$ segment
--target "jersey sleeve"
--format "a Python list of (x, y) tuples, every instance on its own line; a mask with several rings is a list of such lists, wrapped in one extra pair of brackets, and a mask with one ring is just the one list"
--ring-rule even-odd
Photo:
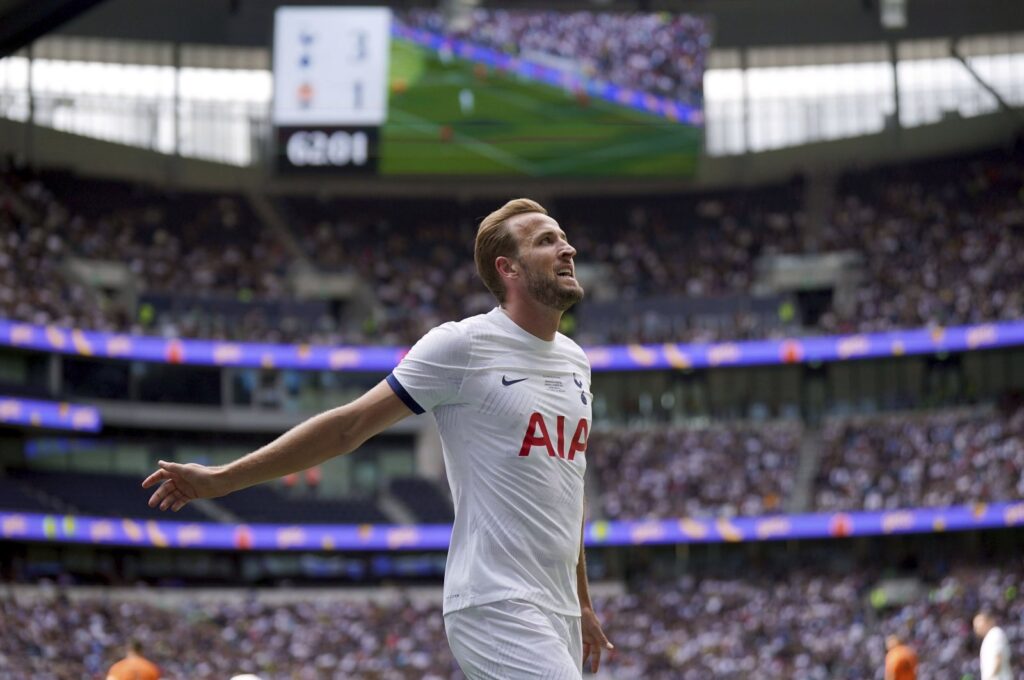
[(415, 413), (420, 414), (446, 404), (454, 403), (458, 398), (469, 357), (469, 340), (454, 322), (437, 327), (429, 332), (415, 344), (387, 378), (387, 382), (401, 400)]

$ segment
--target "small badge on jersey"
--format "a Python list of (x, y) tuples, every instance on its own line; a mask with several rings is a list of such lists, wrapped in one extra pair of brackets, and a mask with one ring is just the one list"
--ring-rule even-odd
[(584, 405), (588, 405), (588, 400), (586, 394), (586, 389), (585, 389), (581, 378), (577, 376), (577, 374), (573, 372), (572, 377), (573, 381), (577, 388), (581, 389), (580, 396), (581, 401)]

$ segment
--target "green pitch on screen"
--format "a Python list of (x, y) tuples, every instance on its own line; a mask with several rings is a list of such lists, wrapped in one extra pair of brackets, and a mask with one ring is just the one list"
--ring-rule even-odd
[(405, 41), (392, 40), (388, 121), (381, 130), (381, 174), (476, 174), (546, 176), (688, 176), (694, 173), (701, 144), (701, 130), (600, 100), (590, 99), (553, 87), (523, 80), (458, 58), (443, 64), (435, 53)]

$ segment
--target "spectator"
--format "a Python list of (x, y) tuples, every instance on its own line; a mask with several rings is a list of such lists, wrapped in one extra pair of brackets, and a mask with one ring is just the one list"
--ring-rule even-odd
[(824, 450), (813, 494), (818, 511), (854, 510), (888, 510), (917, 507), (936, 507), (981, 502), (1014, 500), (1024, 495), (1024, 406), (1007, 413), (984, 411), (944, 411), (915, 415), (899, 414), (867, 419), (835, 419), (825, 425)]
[(587, 455), (588, 464), (594, 468), (601, 493), (599, 512), (608, 519), (661, 519), (668, 518), (775, 514), (783, 511), (783, 502), (791, 496), (795, 484), (801, 428), (796, 424), (779, 423), (760, 426), (744, 425), (716, 425), (704, 428), (673, 427), (653, 429), (628, 429), (594, 432)]

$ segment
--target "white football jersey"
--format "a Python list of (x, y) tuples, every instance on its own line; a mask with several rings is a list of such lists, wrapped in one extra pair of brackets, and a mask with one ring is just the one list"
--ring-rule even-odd
[(561, 333), (552, 341), (543, 341), (519, 327), (498, 307), (488, 313), (441, 325), (428, 333), (411, 349), (386, 380), (413, 412), (431, 411), (437, 421), (455, 512), (444, 585), (444, 613), (501, 600), (522, 599), (561, 614), (580, 616), (576, 574), (583, 521), (585, 453), (591, 422), (590, 364), (583, 350)]
[[(983, 639), (980, 652), (980, 662), (981, 676), (983, 680), (1012, 680), (1013, 676), (1010, 666), (1010, 647), (1007, 636), (1003, 629), (997, 626), (990, 629)], [(999, 671), (994, 671), (998, 665)]]

